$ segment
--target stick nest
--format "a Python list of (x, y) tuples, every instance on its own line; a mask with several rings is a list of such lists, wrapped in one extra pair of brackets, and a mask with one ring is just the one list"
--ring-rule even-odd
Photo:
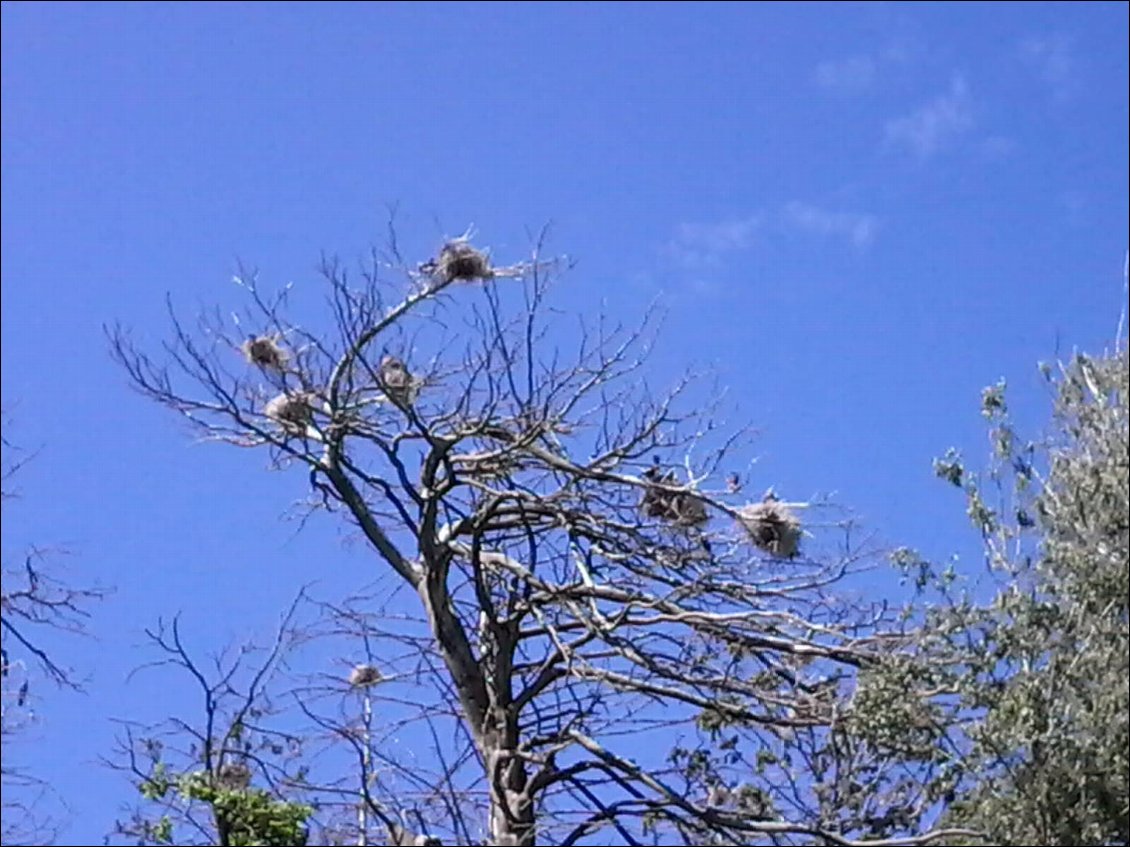
[(241, 351), (248, 362), (266, 370), (283, 372), (288, 364), (289, 356), (281, 346), (276, 338), (268, 336), (251, 336), (241, 344)]
[(351, 669), (348, 680), (351, 686), (357, 688), (364, 688), (381, 682), (383, 678), (379, 670), (375, 667), (369, 664), (359, 664)]
[(455, 239), (444, 244), (435, 263), (434, 276), (444, 283), (461, 280), (467, 281), (481, 279), (488, 279), (494, 276), (487, 254), (476, 249), (466, 239)]
[(759, 503), (747, 505), (738, 510), (740, 515), (740, 522), (748, 533), (754, 545), (760, 549), (777, 557), (790, 558), (798, 554), (802, 534), (800, 522), (786, 505), (774, 500), (766, 500)]
[[(671, 492), (655, 487), (650, 487), (643, 492), (640, 507), (645, 515), (667, 521), (681, 527), (697, 527), (707, 522), (708, 516), (705, 504), (691, 493), (685, 492)], [(653, 467), (644, 472), (644, 478), (661, 485), (674, 486), (678, 484), (673, 470), (663, 474)]]
[(293, 434), (302, 434), (313, 419), (313, 410), (312, 403), (315, 398), (311, 392), (286, 392), (271, 399), (264, 408), (264, 414), (279, 425), (286, 431)]

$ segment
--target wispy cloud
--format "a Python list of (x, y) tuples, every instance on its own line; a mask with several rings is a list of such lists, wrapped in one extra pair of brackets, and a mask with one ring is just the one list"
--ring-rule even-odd
[(748, 216), (709, 223), (686, 222), (677, 226), (674, 236), (663, 245), (662, 252), (691, 270), (706, 271), (722, 267), (727, 259), (752, 249), (776, 235), (792, 232), (800, 232), (846, 243), (858, 249), (863, 249), (873, 242), (880, 223), (875, 216), (863, 213), (829, 210), (810, 203), (794, 200), (772, 210), (760, 210)]
[(831, 211), (800, 201), (792, 201), (784, 206), (782, 213), (782, 220), (788, 227), (822, 236), (845, 239), (856, 248), (861, 249), (869, 245), (874, 239), (878, 225), (878, 219), (874, 215), (837, 211)]
[(747, 217), (710, 223), (696, 222), (684, 222), (677, 227), (675, 235), (665, 244), (665, 252), (674, 257), (685, 265), (699, 267), (718, 266), (726, 255), (752, 248), (765, 222), (765, 216), (760, 212)]
[(889, 145), (906, 149), (921, 159), (929, 158), (971, 128), (974, 123), (970, 96), (964, 77), (955, 74), (948, 90), (907, 115), (889, 120), (884, 127), (885, 142)]
[(814, 68), (813, 79), (816, 84), (826, 89), (840, 93), (856, 93), (868, 89), (873, 83), (876, 77), (877, 63), (873, 57), (866, 55), (859, 55), (839, 60), (822, 61)]
[(1063, 34), (1054, 34), (1040, 37), (1032, 36), (1025, 39), (1019, 44), (1019, 54), (1022, 60), (1048, 87), (1056, 98), (1068, 97), (1074, 87), (1076, 68), (1076, 63), (1071, 39)]
[(872, 89), (882, 81), (885, 76), (918, 60), (924, 51), (918, 40), (903, 33), (892, 33), (886, 39), (885, 44), (870, 50), (841, 58), (831, 58), (818, 62), (812, 70), (812, 82), (819, 87), (836, 94), (847, 95), (857, 95)]

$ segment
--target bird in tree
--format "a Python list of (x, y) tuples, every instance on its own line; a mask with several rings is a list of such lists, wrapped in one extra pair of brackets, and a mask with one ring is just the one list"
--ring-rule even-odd
[(379, 371), (381, 386), (387, 396), (399, 405), (408, 405), (414, 401), (417, 390), (417, 383), (409, 371), (404, 361), (397, 357), (387, 353), (381, 360)]

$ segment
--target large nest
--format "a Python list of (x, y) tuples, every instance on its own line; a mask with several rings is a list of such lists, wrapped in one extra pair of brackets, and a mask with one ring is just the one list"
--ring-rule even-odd
[[(667, 521), (682, 527), (699, 527), (709, 519), (705, 504), (690, 492), (672, 492), (656, 487), (649, 487), (643, 493), (640, 506), (645, 515)], [(678, 486), (674, 471), (663, 473), (653, 466), (643, 473), (643, 477), (652, 483), (665, 486)]]
[(745, 506), (738, 510), (741, 523), (749, 535), (752, 541), (759, 549), (781, 558), (791, 558), (798, 554), (802, 532), (800, 522), (786, 505), (772, 498), (768, 498), (762, 502)]
[(351, 686), (357, 688), (364, 688), (381, 682), (383, 678), (379, 670), (371, 664), (359, 664), (351, 669), (348, 680)]
[(313, 418), (313, 408), (312, 403), (315, 397), (309, 392), (286, 392), (271, 399), (264, 408), (264, 414), (279, 425), (286, 431), (293, 434), (303, 434)]
[(444, 244), (435, 263), (433, 274), (436, 278), (444, 283), (461, 280), (489, 279), (494, 275), (487, 254), (476, 249), (466, 239), (455, 239)]
[(283, 372), (289, 360), (288, 354), (280, 345), (277, 338), (268, 336), (249, 336), (243, 343), (240, 348), (247, 361), (265, 370)]

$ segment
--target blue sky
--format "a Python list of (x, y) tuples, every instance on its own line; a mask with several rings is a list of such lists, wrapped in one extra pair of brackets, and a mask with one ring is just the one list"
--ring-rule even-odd
[(631, 321), (655, 300), (669, 312), (648, 379), (660, 385), (691, 365), (712, 369), (728, 392), (728, 421), (759, 429), (752, 483), (797, 498), (830, 491), (884, 538), (937, 556), (977, 557), (958, 497), (932, 477), (931, 460), (952, 443), (977, 459), (988, 449), (977, 408), (980, 387), (1006, 376), (1022, 418), (1037, 427), (1047, 400), (1035, 371), (1036, 360), (1111, 343), (1119, 316), (1128, 220), (1127, 4), (1123, 3), (871, 4), (156, 4), (2, 3), (2, 392), (16, 442), (44, 450), (21, 478), (23, 501), (4, 508), (4, 554), (31, 542), (68, 546), (67, 574), (117, 588), (90, 623), (95, 639), (58, 646), (90, 679), (86, 696), (41, 690), (39, 771), (73, 799), (72, 839), (101, 839), (126, 788), (94, 763), (111, 745), (110, 717), (167, 714), (178, 689), (125, 675), (142, 660), (141, 627), (179, 610), (204, 647), (269, 627), (300, 585), (317, 577), (332, 591), (371, 581), (370, 560), (329, 522), (298, 530), (282, 516), (304, 492), (302, 476), (266, 472), (264, 456), (193, 443), (177, 420), (131, 393), (107, 354), (102, 324), (120, 320), (154, 343), (166, 333), (165, 292), (189, 315), (198, 305), (239, 303), (231, 277), (239, 258), (258, 267), (263, 281), (316, 290), (315, 266), (323, 250), (351, 262), (383, 239), (388, 206), (395, 203), (403, 242), (420, 258), (471, 224), (499, 258), (528, 253), (527, 232), (552, 221), (553, 247), (578, 261), (559, 289), (561, 307)]

